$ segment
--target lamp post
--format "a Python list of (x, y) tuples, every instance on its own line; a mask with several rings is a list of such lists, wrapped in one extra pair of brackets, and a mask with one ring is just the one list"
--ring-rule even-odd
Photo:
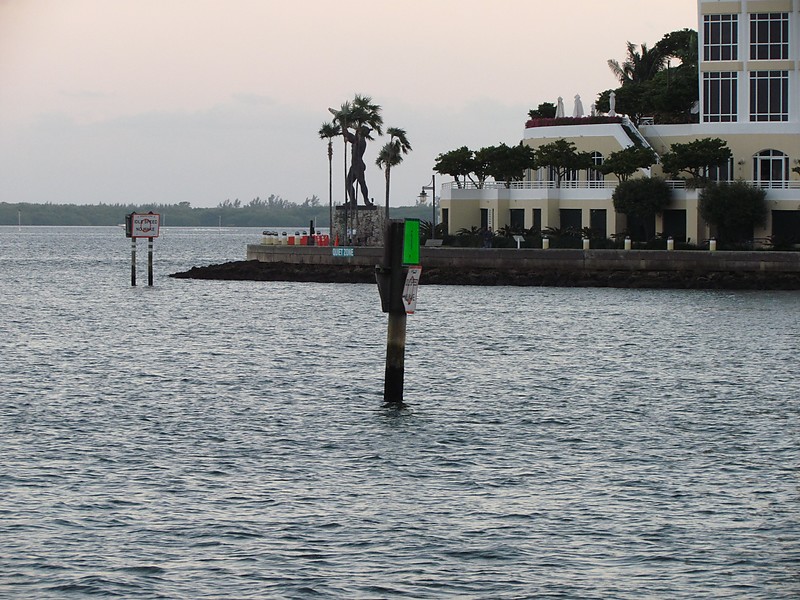
[(428, 186), (422, 186), (421, 192), (419, 196), (419, 201), (421, 204), (425, 202), (427, 198), (426, 189), (430, 189), (432, 193), (432, 217), (431, 239), (436, 239), (435, 233), (436, 219), (435, 192), (435, 176), (433, 174), (431, 184)]

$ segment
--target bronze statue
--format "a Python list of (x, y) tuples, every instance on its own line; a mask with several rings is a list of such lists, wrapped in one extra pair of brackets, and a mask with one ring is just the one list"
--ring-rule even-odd
[(351, 206), (356, 207), (358, 203), (356, 192), (356, 183), (359, 187), (366, 207), (374, 204), (369, 200), (368, 189), (365, 178), (366, 166), (363, 158), (371, 129), (364, 124), (357, 130), (357, 134), (353, 134), (349, 129), (346, 129), (344, 134), (350, 144), (352, 149), (351, 156), (351, 163), (346, 182), (346, 187), (349, 200)]

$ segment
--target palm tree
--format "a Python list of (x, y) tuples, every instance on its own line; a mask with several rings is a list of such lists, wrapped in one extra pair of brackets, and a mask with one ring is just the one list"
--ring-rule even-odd
[(641, 83), (652, 79), (665, 66), (666, 56), (657, 48), (650, 50), (645, 44), (641, 44), (639, 51), (632, 42), (627, 42), (627, 59), (621, 64), (615, 59), (607, 60), (609, 67), (622, 85)]
[(385, 201), (386, 219), (388, 223), (389, 217), (390, 183), (390, 174), (391, 168), (400, 164), (403, 160), (403, 156), (412, 149), (404, 129), (391, 127), (386, 130), (391, 139), (384, 145), (380, 151), (376, 161), (376, 165), (384, 170), (386, 184), (385, 195)]
[(320, 139), (327, 139), (328, 141), (327, 147), (329, 163), (329, 223), (331, 234), (333, 231), (332, 184), (332, 168), (333, 146), (333, 138), (339, 136), (341, 133), (340, 125), (332, 122), (324, 122), (318, 132)]
[(348, 139), (347, 137), (350, 120), (350, 115), (352, 108), (350, 102), (344, 102), (338, 110), (330, 108), (328, 109), (334, 117), (334, 123), (339, 125), (340, 133), (343, 137), (344, 149), (343, 155), (344, 167), (344, 202), (345, 212), (344, 237), (345, 244), (347, 243), (348, 235), (348, 229), (347, 208), (348, 204), (347, 183), (347, 149)]

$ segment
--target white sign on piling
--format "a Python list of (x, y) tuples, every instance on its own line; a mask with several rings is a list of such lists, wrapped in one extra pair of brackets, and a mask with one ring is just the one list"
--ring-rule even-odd
[(402, 296), (403, 305), (407, 314), (413, 314), (415, 311), (418, 292), (418, 288), (422, 269), (420, 266), (409, 267), (405, 281)]
[(129, 237), (136, 238), (152, 238), (159, 237), (160, 218), (160, 214), (145, 214), (131, 213), (131, 233)]

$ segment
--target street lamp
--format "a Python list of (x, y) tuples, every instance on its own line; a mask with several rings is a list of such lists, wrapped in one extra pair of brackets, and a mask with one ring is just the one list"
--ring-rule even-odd
[(435, 233), (436, 219), (435, 192), (435, 176), (433, 174), (431, 184), (428, 186), (422, 186), (421, 192), (419, 196), (419, 203), (421, 204), (425, 203), (427, 198), (426, 189), (430, 189), (432, 193), (432, 215), (433, 217), (432, 222), (431, 235), (431, 239), (436, 239)]

